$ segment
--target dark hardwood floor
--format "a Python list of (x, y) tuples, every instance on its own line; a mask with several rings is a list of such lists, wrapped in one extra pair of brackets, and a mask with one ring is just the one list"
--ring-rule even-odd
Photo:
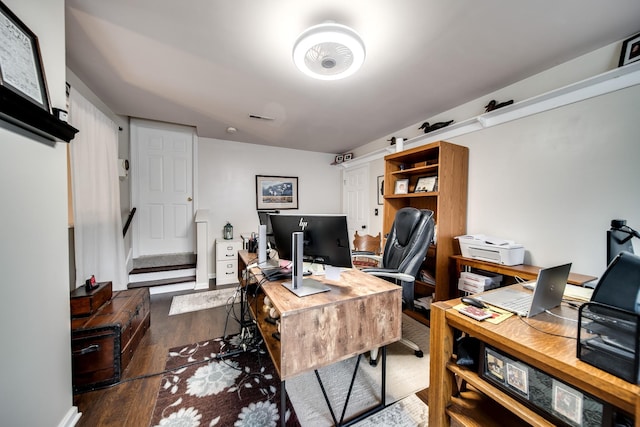
[[(82, 414), (77, 427), (118, 426), (145, 427), (149, 425), (161, 379), (160, 375), (128, 382), (125, 381), (132, 378), (163, 371), (169, 348), (223, 336), (227, 314), (226, 306), (177, 315), (168, 316), (173, 296), (193, 292), (186, 292), (151, 295), (151, 325), (141, 342), (123, 376), (123, 382), (108, 388), (74, 395), (74, 403)], [(238, 333), (239, 325), (234, 319), (229, 318), (227, 334)]]
[[(108, 388), (74, 395), (74, 403), (82, 414), (77, 426), (82, 427), (114, 426), (121, 427), (148, 427), (161, 380), (161, 375), (127, 381), (129, 379), (160, 372), (164, 369), (167, 354), (170, 348), (218, 337), (225, 333), (225, 322), (227, 318), (227, 307), (220, 307), (172, 316), (168, 315), (173, 296), (194, 291), (151, 295), (151, 325), (141, 342), (123, 377), (123, 382)], [(240, 329), (238, 323), (230, 316), (226, 332), (230, 334), (237, 333)], [(416, 393), (423, 401), (427, 402), (427, 390)], [(239, 308), (234, 311), (239, 317)]]

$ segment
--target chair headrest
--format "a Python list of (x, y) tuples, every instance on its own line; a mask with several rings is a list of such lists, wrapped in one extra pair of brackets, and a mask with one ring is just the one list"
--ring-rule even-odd
[(414, 230), (419, 224), (423, 215), (423, 214), (419, 209), (413, 208), (402, 208), (396, 213), (395, 222), (397, 243), (404, 247), (408, 244)]

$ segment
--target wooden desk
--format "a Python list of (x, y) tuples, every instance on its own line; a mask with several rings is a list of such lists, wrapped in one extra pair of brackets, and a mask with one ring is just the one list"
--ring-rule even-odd
[[(490, 262), (464, 257), (460, 255), (455, 255), (450, 258), (455, 262), (456, 274), (456, 281), (460, 276), (461, 272), (471, 268), (474, 268), (507, 276), (514, 277), (519, 277), (527, 281), (532, 280), (536, 280), (538, 273), (542, 267), (523, 264), (512, 266), (508, 266)], [(574, 273), (569, 274), (568, 283), (576, 285), (583, 285), (586, 283), (597, 279), (597, 277)]]
[[(264, 293), (247, 302), (282, 382), (302, 373), (320, 368), (395, 342), (401, 338), (402, 303), (402, 288), (396, 285), (356, 269), (349, 269), (342, 272), (339, 281), (327, 280), (321, 276), (313, 276), (330, 287), (330, 291), (300, 298), (281, 285), (281, 281), (264, 283), (260, 286)], [(265, 295), (269, 297), (274, 307), (280, 314), (280, 340), (274, 339), (272, 334), (277, 331), (276, 326), (265, 321), (266, 315), (262, 310)], [(239, 250), (239, 279), (244, 283), (243, 271), (255, 258), (255, 254)], [(252, 274), (259, 279), (261, 274), (259, 269), (252, 269)]]
[[(453, 358), (454, 329), (462, 331), (516, 359), (528, 364), (570, 385), (614, 406), (635, 417), (635, 425), (640, 427), (640, 387), (625, 381), (579, 360), (576, 356), (576, 340), (564, 336), (577, 336), (577, 323), (544, 313), (529, 319), (522, 319), (514, 316), (497, 325), (476, 321), (451, 308), (460, 303), (459, 299), (433, 303), (431, 307), (431, 331), (429, 407), (429, 425), (446, 426), (455, 419), (456, 425), (479, 426), (523, 425), (550, 426), (555, 425), (480, 377), (477, 372), (456, 365)], [(456, 377), (463, 379), (482, 394), (473, 396), (469, 393), (456, 397), (452, 395), (456, 385)], [(577, 318), (577, 310), (562, 306), (552, 311), (564, 317)], [(496, 406), (491, 402), (497, 402), (502, 408), (495, 413), (487, 414), (487, 408)]]

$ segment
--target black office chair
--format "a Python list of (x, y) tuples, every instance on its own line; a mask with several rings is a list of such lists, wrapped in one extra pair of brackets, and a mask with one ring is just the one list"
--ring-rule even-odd
[[(433, 212), (429, 210), (421, 210), (410, 207), (406, 207), (397, 211), (396, 215), (384, 248), (380, 267), (363, 269), (362, 271), (394, 282), (402, 286), (403, 306), (413, 309), (414, 295), (414, 285), (415, 279), (426, 256), (428, 248), (433, 239), (434, 231), (434, 225)], [(423, 357), (423, 353), (415, 343), (403, 338), (401, 342), (414, 350), (417, 357)], [(377, 349), (371, 351), (370, 364), (377, 365)]]

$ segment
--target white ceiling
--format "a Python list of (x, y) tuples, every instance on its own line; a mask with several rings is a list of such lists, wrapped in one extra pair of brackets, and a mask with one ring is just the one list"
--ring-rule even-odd
[[(606, 45), (640, 32), (640, 0), (548, 0), (526, 1), (500, 0), (207, 0), (66, 0), (66, 34), (67, 66), (117, 114), (196, 126), (199, 136), (330, 153), (346, 152), (481, 96)], [(358, 32), (366, 44), (367, 57), (360, 72), (340, 81), (316, 81), (300, 73), (292, 62), (292, 47), (298, 35), (308, 27), (329, 20), (350, 26)], [(250, 119), (250, 114), (274, 118), (270, 121)], [(236, 134), (225, 132), (229, 125), (238, 129)]]

